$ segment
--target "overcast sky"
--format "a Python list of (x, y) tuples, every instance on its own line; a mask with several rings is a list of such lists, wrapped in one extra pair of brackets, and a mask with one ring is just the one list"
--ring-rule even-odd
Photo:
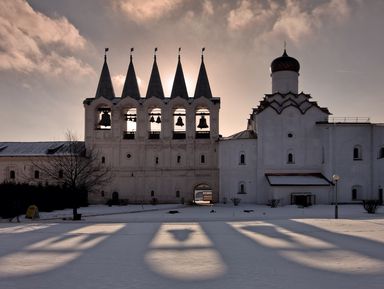
[(269, 68), (271, 61), (282, 54), (286, 40), (288, 54), (298, 59), (301, 65), (299, 90), (312, 95), (313, 100), (326, 107), (336, 116), (352, 116), (371, 117), (371, 122), (384, 122), (384, 33), (384, 1), (378, 0), (154, 0), (0, 0), (0, 141), (47, 141), (64, 139), (66, 130), (72, 131), (83, 140), (84, 120), (83, 100), (88, 97), (94, 97), (103, 62), (104, 47), (109, 47), (108, 62), (116, 95), (120, 96), (128, 64), (130, 47), (134, 47), (134, 63), (140, 86), (141, 95), (145, 95), (152, 65), (154, 48), (158, 47), (157, 59), (165, 94), (170, 94), (177, 63), (178, 48), (182, 46), (181, 57), (190, 97), (193, 95), (200, 63), (201, 48), (206, 47), (205, 62), (213, 96), (221, 97), (220, 134), (227, 136), (245, 129), (248, 116), (265, 94), (272, 92)]

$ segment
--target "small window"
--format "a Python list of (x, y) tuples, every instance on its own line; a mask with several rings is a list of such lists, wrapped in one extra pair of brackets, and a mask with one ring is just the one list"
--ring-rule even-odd
[(356, 160), (362, 160), (362, 151), (361, 146), (358, 145), (354, 147), (353, 150), (353, 159)]
[(154, 197), (155, 194), (153, 190), (151, 192), (151, 197)]
[(246, 194), (245, 184), (244, 182), (240, 182), (239, 185), (239, 189), (238, 194)]
[(64, 174), (63, 170), (59, 170), (58, 176), (60, 179), (63, 178)]
[(180, 196), (180, 191), (178, 189), (176, 192), (176, 197), (179, 198)]
[(159, 162), (159, 157), (155, 157), (155, 164), (158, 164)]
[(288, 138), (292, 138), (293, 136), (293, 134), (292, 133), (288, 133), (287, 137), (288, 135)]
[(101, 159), (101, 163), (104, 164), (105, 163), (105, 159), (104, 155)]
[(384, 158), (384, 147), (381, 147), (379, 151), (379, 155), (378, 158)]
[(177, 163), (180, 163), (181, 161), (181, 156), (177, 156)]
[(205, 163), (205, 155), (201, 155), (201, 160), (200, 158), (201, 163)]
[(288, 153), (287, 163), (289, 164), (293, 164), (294, 162), (294, 157), (292, 153)]
[(37, 170), (35, 170), (34, 173), (34, 177), (35, 179), (39, 179), (40, 177), (40, 172)]
[(16, 176), (16, 174), (14, 170), (11, 170), (9, 174), (10, 179), (14, 180)]
[(131, 154), (128, 153), (127, 156), (127, 158), (131, 158)]
[(352, 200), (357, 200), (357, 190), (358, 189), (354, 188), (352, 190)]
[(243, 152), (240, 156), (240, 165), (245, 165), (245, 155)]

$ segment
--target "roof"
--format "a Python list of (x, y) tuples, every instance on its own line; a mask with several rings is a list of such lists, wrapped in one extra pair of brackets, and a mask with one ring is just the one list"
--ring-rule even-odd
[(164, 94), (162, 85), (158, 68), (156, 58), (156, 54), (154, 57), (154, 61), (150, 78), (146, 95), (146, 99), (155, 96), (153, 97), (164, 98)]
[(318, 105), (316, 101), (310, 101), (311, 97), (310, 94), (306, 94), (302, 92), (298, 94), (290, 92), (284, 93), (277, 92), (272, 94), (266, 94), (262, 101), (260, 101), (259, 106), (253, 110), (257, 115), (269, 107), (276, 111), (280, 115), (286, 108), (293, 107), (297, 108), (301, 113), (301, 114), (305, 114), (310, 108), (314, 107), (320, 110), (326, 114), (331, 114), (327, 108), (321, 107)]
[(333, 184), (332, 182), (328, 180), (325, 176), (320, 173), (266, 173), (265, 175), (268, 182), (271, 186), (329, 186)]
[[(54, 141), (50, 142), (0, 142), (0, 157), (6, 157), (29, 156), (37, 156), (60, 155), (64, 155), (69, 153), (69, 145), (74, 142), (66, 141)], [(85, 149), (85, 145), (84, 142), (75, 142), (80, 145)]]
[(203, 55), (200, 68), (197, 82), (195, 90), (194, 98), (198, 98), (203, 96), (207, 98), (212, 98), (212, 93), (210, 87), (208, 78), (205, 67), (204, 62)]
[(106, 55), (104, 58), (104, 62), (97, 89), (96, 93), (95, 98), (102, 97), (106, 98), (107, 99), (111, 99), (115, 98), (115, 95), (111, 79), (109, 70), (106, 59)]
[(130, 57), (130, 61), (124, 85), (121, 98), (127, 97), (131, 97), (135, 99), (140, 99), (140, 94), (137, 80), (132, 60), (132, 54)]
[(272, 73), (280, 71), (294, 71), (298, 73), (300, 69), (300, 65), (298, 61), (294, 58), (287, 55), (285, 48), (282, 56), (277, 58), (272, 61), (271, 66), (271, 71)]
[(257, 139), (257, 136), (254, 131), (250, 130), (245, 130), (240, 132), (239, 132), (232, 135), (228, 137), (222, 138), (225, 140), (243, 139)]
[(172, 89), (171, 94), (171, 98), (175, 98), (175, 97), (179, 96), (185, 99), (188, 99), (188, 94), (186, 86), (185, 80), (181, 63), (180, 58), (180, 56), (179, 55), (177, 67), (174, 80)]

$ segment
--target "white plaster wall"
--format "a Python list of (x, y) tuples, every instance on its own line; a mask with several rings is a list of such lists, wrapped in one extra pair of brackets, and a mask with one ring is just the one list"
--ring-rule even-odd
[(294, 93), (298, 93), (298, 83), (299, 73), (292, 71), (279, 71), (271, 74), (272, 80), (272, 93), (278, 92), (282, 93), (286, 93), (290, 92)]
[[(222, 203), (225, 197), (229, 203), (232, 198), (236, 197), (240, 198), (242, 203), (253, 203), (257, 202), (257, 195), (261, 192), (258, 192), (257, 179), (257, 139), (236, 139), (232, 140), (224, 140), (219, 142), (219, 159), (220, 181), (220, 200)], [(246, 194), (238, 194), (239, 190), (239, 183), (244, 181)], [(245, 165), (240, 165), (240, 154), (245, 153)]]

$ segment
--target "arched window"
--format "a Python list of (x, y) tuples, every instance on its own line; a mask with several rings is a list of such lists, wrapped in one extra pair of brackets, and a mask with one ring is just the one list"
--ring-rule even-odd
[(201, 163), (205, 163), (205, 155), (201, 155), (200, 161)]
[(294, 162), (294, 157), (293, 153), (288, 153), (287, 159), (287, 163), (289, 164), (293, 164)]
[(178, 189), (176, 192), (176, 197), (179, 198), (180, 196), (180, 191)]
[(97, 129), (111, 130), (111, 108), (107, 107), (100, 107), (99, 109), (98, 107), (97, 125)]
[(173, 139), (185, 139), (186, 137), (186, 110), (183, 108), (178, 108), (174, 110), (173, 117)]
[(353, 159), (356, 160), (362, 160), (362, 149), (360, 145), (355, 145), (353, 149)]
[(363, 199), (362, 198), (362, 187), (359, 185), (354, 185), (353, 187), (352, 185), (351, 192), (351, 199), (354, 201)]
[(151, 197), (154, 197), (155, 193), (152, 189), (151, 193)]
[(209, 139), (210, 137), (210, 111), (206, 108), (200, 108), (196, 110), (195, 115), (195, 130), (196, 132), (195, 137), (199, 139)]
[(125, 114), (124, 114), (126, 122), (126, 129), (123, 133), (123, 138), (126, 139), (135, 139), (135, 136), (137, 128), (137, 109), (135, 108), (131, 108), (127, 109)]
[(239, 189), (238, 194), (246, 194), (246, 187), (244, 182), (240, 182), (239, 185)]
[(40, 177), (40, 172), (37, 170), (35, 170), (34, 173), (34, 177), (35, 179), (39, 179)]
[(180, 163), (181, 161), (181, 156), (179, 154), (177, 157), (177, 163)]
[(240, 163), (238, 164), (242, 165), (245, 165), (245, 153), (242, 152), (240, 155)]
[(148, 121), (149, 128), (148, 126), (149, 132), (149, 139), (160, 139), (160, 136), (162, 128), (162, 112), (161, 108), (153, 108), (148, 111)]
[(61, 168), (58, 173), (58, 176), (60, 179), (63, 178), (64, 174), (63, 170)]
[(16, 174), (14, 170), (11, 170), (9, 173), (9, 175), (10, 179), (14, 180), (16, 176)]
[(158, 164), (159, 162), (159, 157), (155, 157), (155, 164)]
[(104, 155), (101, 159), (101, 163), (104, 164), (105, 164), (105, 159)]

